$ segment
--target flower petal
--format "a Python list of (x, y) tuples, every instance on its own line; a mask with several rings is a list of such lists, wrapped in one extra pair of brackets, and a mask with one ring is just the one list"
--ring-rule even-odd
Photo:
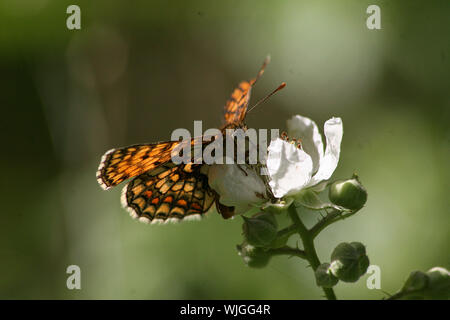
[(297, 138), (301, 140), (301, 145), (303, 150), (312, 157), (313, 167), (313, 172), (317, 172), (319, 168), (320, 160), (322, 159), (324, 152), (324, 148), (323, 144), (322, 137), (319, 132), (318, 128), (315, 122), (309, 118), (296, 115), (287, 121), (288, 133), (291, 138)]
[(278, 138), (271, 142), (268, 148), (268, 155), (266, 164), (270, 178), (269, 184), (275, 197), (280, 198), (284, 196), (295, 194), (305, 187), (310, 181), (312, 174), (313, 165), (311, 157), (305, 152), (294, 145)]
[(267, 201), (266, 187), (263, 181), (254, 170), (251, 169), (244, 166), (239, 166), (235, 164), (208, 165), (208, 180), (210, 187), (216, 191), (220, 196), (220, 203), (229, 206), (235, 207), (235, 212), (238, 214), (244, 213), (250, 209), (255, 205), (259, 205)]
[(309, 182), (308, 186), (313, 186), (324, 180), (329, 179), (335, 170), (337, 166), (339, 159), (340, 153), (340, 149), (343, 133), (343, 126), (341, 118), (334, 118), (334, 117), (325, 122), (324, 127), (324, 132), (326, 139), (326, 146), (325, 153), (321, 160), (320, 159), (319, 169)]

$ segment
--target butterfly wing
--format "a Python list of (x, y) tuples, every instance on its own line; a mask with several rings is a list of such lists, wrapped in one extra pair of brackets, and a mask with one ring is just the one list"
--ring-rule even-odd
[(270, 61), (269, 56), (265, 60), (256, 77), (248, 81), (242, 81), (237, 88), (235, 88), (231, 95), (230, 99), (226, 103), (224, 110), (225, 126), (232, 124), (237, 124), (243, 122), (246, 114), (251, 94), (251, 90), (256, 81), (261, 77), (264, 72), (265, 68)]
[(214, 202), (215, 196), (208, 184), (207, 178), (204, 174), (200, 173), (200, 166), (187, 164), (183, 164), (176, 167), (168, 168), (164, 171), (155, 175), (150, 172), (145, 173), (136, 177), (125, 186), (122, 192), (122, 205), (129, 210), (131, 216), (143, 222), (148, 223), (174, 222), (184, 219), (195, 219), (200, 218), (202, 214), (206, 213)]
[(171, 161), (173, 153), (180, 152), (186, 143), (192, 146), (196, 143), (203, 144), (208, 143), (208, 141), (203, 141), (200, 137), (185, 141), (171, 141), (147, 144), (134, 145), (122, 148), (112, 149), (105, 153), (102, 158), (97, 173), (97, 180), (101, 187), (106, 190), (128, 179), (142, 174), (148, 171), (154, 171), (163, 165), (174, 166)]

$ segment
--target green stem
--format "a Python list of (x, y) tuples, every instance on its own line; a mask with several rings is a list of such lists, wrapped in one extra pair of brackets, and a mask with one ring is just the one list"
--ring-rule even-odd
[(343, 220), (356, 213), (358, 211), (351, 212), (344, 214), (341, 211), (337, 210), (333, 210), (332, 212), (327, 214), (324, 218), (315, 224), (310, 230), (310, 232), (313, 238), (316, 238), (320, 232), (328, 226), (340, 220)]
[(337, 217), (342, 213), (337, 210), (335, 210), (330, 213), (329, 213), (321, 220), (314, 225), (311, 229), (312, 236), (315, 238), (321, 231), (334, 222), (335, 222)]
[(306, 260), (307, 259), (306, 255), (304, 251), (297, 248), (293, 248), (288, 246), (284, 246), (284, 247), (270, 249), (270, 250), (267, 251), (272, 255), (283, 255), (296, 256), (298, 257)]
[[(307, 259), (314, 271), (318, 268), (321, 263), (316, 252), (313, 233), (309, 231), (299, 217), (296, 210), (295, 206), (291, 205), (288, 210), (289, 215), (294, 224), (297, 228), (297, 231), (302, 241), (304, 247), (304, 251)], [(332, 288), (326, 288), (322, 287), (326, 297), (330, 300), (336, 300), (335, 294)]]

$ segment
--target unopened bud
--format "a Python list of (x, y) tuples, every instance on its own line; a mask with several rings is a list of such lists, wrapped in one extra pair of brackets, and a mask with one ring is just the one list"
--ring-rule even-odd
[(286, 234), (279, 236), (276, 237), (269, 245), (270, 248), (280, 248), (286, 245), (291, 235), (292, 234), (287, 233)]
[(352, 179), (347, 180), (343, 181), (337, 181), (332, 184), (329, 189), (329, 198), (331, 202), (342, 207), (353, 210), (358, 210), (363, 207), (367, 200), (367, 192), (363, 185), (359, 182), (358, 178), (355, 174)]
[(415, 271), (410, 274), (402, 289), (403, 292), (417, 292), (423, 290), (428, 286), (429, 278), (427, 274), (421, 271)]
[(335, 277), (332, 273), (330, 269), (330, 264), (328, 263), (323, 263), (317, 268), (315, 272), (316, 284), (321, 287), (330, 288), (334, 286), (338, 283), (339, 279)]
[(411, 273), (398, 295), (403, 299), (414, 300), (424, 300), (422, 299), (431, 300), (446, 300), (450, 299), (450, 272), (444, 268), (439, 267), (435, 267), (425, 272), (419, 271), (415, 271)]
[(366, 253), (364, 245), (358, 242), (354, 242), (350, 243), (342, 243), (337, 246), (332, 253), (330, 269), (333, 275), (344, 282), (355, 282), (366, 272), (369, 265), (369, 259)]
[(245, 242), (241, 245), (237, 245), (238, 254), (242, 257), (244, 261), (249, 267), (256, 268), (262, 268), (266, 266), (270, 261), (271, 255), (262, 248), (253, 246)]
[(244, 236), (246, 240), (249, 244), (257, 247), (261, 247), (269, 245), (276, 237), (277, 233), (277, 223), (276, 219), (272, 213), (268, 212), (257, 213), (257, 214), (250, 218), (244, 217), (243, 232)]
[(425, 290), (425, 298), (429, 299), (438, 300), (436, 299), (445, 300), (450, 300), (450, 272), (444, 268), (440, 267), (435, 267), (426, 272), (428, 276), (429, 280), (427, 288)]

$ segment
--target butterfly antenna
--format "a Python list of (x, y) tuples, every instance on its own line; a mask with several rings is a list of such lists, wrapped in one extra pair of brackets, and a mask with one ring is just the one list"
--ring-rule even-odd
[(270, 93), (265, 97), (260, 100), (247, 111), (247, 114), (252, 110), (259, 105), (264, 102), (277, 92), (283, 89), (286, 85), (285, 81), (284, 83), (283, 81), (275, 90)]
[(257, 81), (263, 74), (267, 65), (270, 63), (271, 59), (270, 55), (267, 55), (257, 75), (253, 80), (253, 84), (255, 84)]

